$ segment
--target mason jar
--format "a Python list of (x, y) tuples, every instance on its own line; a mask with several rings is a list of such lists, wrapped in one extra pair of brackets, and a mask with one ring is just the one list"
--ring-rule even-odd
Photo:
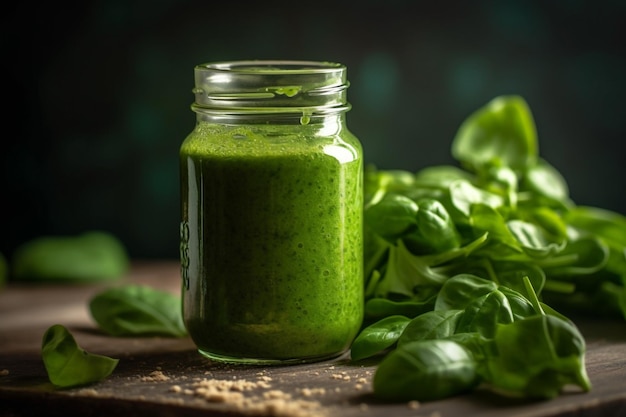
[(346, 126), (346, 113), (350, 108), (346, 95), (348, 84), (345, 65), (337, 63), (301, 61), (253, 61), (204, 63), (195, 67), (195, 101), (192, 106), (197, 118), (195, 127), (180, 147), (181, 201), (182, 218), (180, 232), (183, 317), (189, 333), (200, 353), (216, 361), (255, 364), (277, 364), (319, 361), (339, 356), (348, 350), (362, 323), (363, 315), (363, 165), (361, 144)]

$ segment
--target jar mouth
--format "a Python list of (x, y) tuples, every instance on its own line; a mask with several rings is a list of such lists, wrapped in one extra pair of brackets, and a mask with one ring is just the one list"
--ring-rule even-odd
[(290, 60), (244, 60), (240, 61), (228, 61), (208, 63), (197, 65), (195, 69), (207, 69), (221, 71), (261, 74), (274, 74), (278, 73), (285, 74), (309, 74), (313, 72), (326, 73), (330, 72), (335, 73), (339, 71), (345, 72), (346, 68), (343, 64), (332, 62)]
[(345, 111), (350, 108), (346, 98), (346, 91), (349, 86), (346, 75), (347, 69), (344, 64), (329, 62), (282, 60), (246, 60), (244, 61), (227, 61), (202, 64), (195, 66), (194, 111), (228, 113), (245, 111), (272, 112), (298, 112), (307, 111), (313, 113), (320, 112)]

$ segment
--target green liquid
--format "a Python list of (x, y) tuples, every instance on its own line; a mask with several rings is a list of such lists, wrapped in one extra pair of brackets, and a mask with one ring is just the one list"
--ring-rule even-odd
[(337, 137), (320, 138), (315, 126), (275, 126), (262, 134), (240, 127), (218, 128), (214, 125), (198, 126), (181, 148), (183, 219), (183, 304), (185, 322), (191, 336), (201, 352), (214, 359), (262, 363), (319, 360), (339, 355), (348, 349), (362, 322), (363, 314), (362, 240), (362, 164), (359, 145), (351, 135), (345, 141)]

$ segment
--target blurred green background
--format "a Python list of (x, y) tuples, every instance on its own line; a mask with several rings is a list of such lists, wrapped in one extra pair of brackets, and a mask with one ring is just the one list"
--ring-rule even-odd
[(9, 257), (18, 244), (42, 234), (73, 234), (92, 229), (111, 231), (124, 242), (133, 258), (177, 258), (179, 210), (178, 147), (196, 123), (191, 109), (194, 66), (203, 62), (240, 59), (299, 59), (337, 61), (346, 64), (351, 85), (348, 96), (354, 108), (348, 115), (348, 124), (364, 145), (366, 161), (386, 169), (416, 170), (431, 165), (451, 163), (450, 142), (463, 118), (499, 94), (520, 94), (528, 101), (536, 120), (541, 155), (560, 170), (568, 181), (573, 201), (626, 213), (626, 186), (623, 143), (626, 131), (626, 54), (620, 42), (625, 36), (626, 1), (505, 1), (315, 1), (216, 2), (187, 0), (94, 0), (70, 3), (17, 3), (7, 7), (2, 14), (4, 130), (0, 156), (3, 213), (0, 251)]

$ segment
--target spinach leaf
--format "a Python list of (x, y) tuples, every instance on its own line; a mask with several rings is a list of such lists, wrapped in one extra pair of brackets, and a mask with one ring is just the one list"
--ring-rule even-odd
[(417, 229), (423, 246), (428, 248), (427, 253), (437, 253), (459, 248), (460, 244), (460, 236), (453, 222), (451, 217), (442, 203), (437, 200), (431, 199), (420, 199), (418, 202), (418, 209), (416, 217)]
[(129, 259), (125, 249), (120, 241), (111, 234), (98, 231), (92, 231), (75, 236), (42, 236), (29, 241), (17, 248), (12, 260), (12, 278), (21, 281), (45, 281), (50, 282), (73, 281), (90, 281), (113, 280), (120, 278), (129, 268)]
[(434, 310), (463, 310), (474, 300), (497, 289), (497, 284), (490, 280), (484, 279), (474, 275), (468, 274), (459, 274), (452, 277), (445, 282), (438, 294), (435, 303)]
[(402, 195), (388, 193), (377, 203), (369, 206), (364, 212), (364, 217), (369, 227), (377, 234), (393, 243), (409, 229), (417, 225), (416, 217), (418, 210), (418, 205), (411, 199)]
[(523, 294), (525, 290), (523, 282), (524, 277), (528, 277), (535, 288), (540, 293), (544, 286), (546, 281), (546, 276), (544, 271), (539, 265), (535, 263), (515, 261), (498, 261), (492, 257), (484, 256), (473, 256), (467, 259), (463, 263), (459, 263), (449, 270), (452, 276), (466, 274), (482, 277), (500, 285), (500, 287), (506, 287)]
[(485, 365), (486, 359), (491, 353), (493, 341), (486, 338), (477, 332), (462, 332), (460, 333), (455, 333), (445, 338), (445, 340), (449, 340), (457, 343), (464, 347), (472, 356), (476, 362), (477, 373), (480, 375), (486, 375), (486, 373), (483, 369)]
[(488, 165), (485, 170), (479, 173), (480, 182), (482, 187), (490, 191), (503, 196), (505, 205), (516, 208), (518, 199), (517, 195), (518, 189), (518, 177), (514, 170), (507, 166), (497, 165), (490, 166)]
[(410, 342), (397, 347), (382, 360), (375, 372), (373, 379), (373, 385), (374, 395), (381, 400), (390, 401), (407, 401), (411, 400), (430, 401), (449, 397), (473, 389), (480, 381), (477, 371), (478, 366), (471, 353), (458, 343), (448, 340), (435, 339)]
[(537, 258), (545, 257), (555, 255), (562, 251), (566, 243), (565, 239), (561, 239), (557, 242), (551, 241), (549, 237), (539, 225), (521, 220), (513, 219), (507, 222), (508, 227), (523, 249), (530, 257)]
[(374, 268), (371, 272), (366, 275), (364, 281), (365, 281), (364, 298), (366, 300), (373, 298), (378, 298), (380, 293), (377, 292), (382, 276), (380, 271)]
[(410, 320), (409, 318), (399, 315), (395, 315), (386, 317), (379, 321), (368, 326), (362, 330), (352, 344), (351, 351), (351, 356), (352, 360), (360, 360), (374, 355), (381, 352), (395, 344)]
[[(599, 238), (586, 236), (578, 239), (570, 239), (565, 247), (551, 260), (547, 260), (541, 264), (549, 277), (573, 277), (581, 275), (591, 275), (599, 271), (606, 266), (609, 258), (609, 249)], [(561, 259), (571, 260), (565, 263), (560, 262)]]
[(528, 166), (524, 172), (523, 183), (523, 189), (533, 192), (535, 198), (539, 197), (538, 201), (543, 205), (560, 208), (570, 206), (568, 185), (560, 173), (551, 165), (546, 161), (542, 159), (538, 159), (536, 163)]
[(375, 290), (371, 290), (374, 296), (383, 298), (388, 297), (402, 297), (415, 300), (422, 301), (432, 298), (438, 291), (441, 286), (449, 277), (450, 265), (445, 265), (456, 259), (466, 257), (481, 246), (488, 239), (485, 234), (461, 247), (434, 254), (417, 256), (410, 252), (403, 240), (399, 240), (397, 245), (389, 247), (389, 253), (382, 277), (377, 281)]
[(452, 183), (458, 180), (464, 180), (471, 183), (475, 182), (476, 178), (475, 175), (458, 167), (450, 165), (435, 165), (423, 168), (414, 175), (414, 181), (412, 189), (423, 190), (438, 190), (439, 192), (447, 190)]
[(503, 96), (495, 98), (469, 116), (461, 125), (452, 143), (452, 155), (471, 171), (480, 171), (487, 165), (495, 164), (507, 166), (518, 172), (524, 172), (528, 166), (534, 165), (538, 157), (537, 135), (533, 117), (527, 103), (521, 96)]
[(449, 190), (452, 206), (459, 215), (462, 216), (458, 221), (463, 222), (463, 217), (469, 219), (473, 205), (479, 204), (487, 206), (493, 209), (497, 209), (502, 208), (505, 204), (505, 200), (499, 195), (478, 187), (467, 181), (459, 180), (454, 182), (449, 186)]
[(504, 293), (496, 289), (470, 302), (464, 310), (464, 312), (459, 321), (457, 331), (463, 333), (476, 332), (488, 338), (492, 338), (496, 331), (496, 325), (503, 323), (512, 323), (515, 318), (510, 304)]
[(386, 298), (372, 298), (367, 300), (364, 307), (366, 320), (378, 320), (385, 317), (395, 315), (401, 315), (409, 318), (413, 318), (419, 315), (432, 310), (434, 306), (436, 296), (420, 301), (416, 300), (407, 300), (399, 301)]
[(607, 246), (609, 250), (609, 258), (606, 265), (607, 270), (614, 274), (621, 275), (626, 281), (626, 216), (607, 210), (595, 207), (585, 206), (578, 206), (568, 211), (565, 215), (565, 221), (581, 235), (589, 235), (597, 238), (603, 241)]
[(487, 360), (487, 368), (488, 374), (485, 379), (493, 386), (511, 395), (541, 398), (552, 398), (560, 394), (563, 387), (570, 384), (579, 386), (583, 391), (591, 390), (591, 384), (586, 373), (584, 357), (585, 353), (585, 340), (572, 322), (557, 315), (545, 314), (528, 280), (527, 282), (528, 290), (537, 314), (508, 324), (499, 325), (494, 338), (496, 354)]
[(59, 388), (66, 388), (84, 385), (99, 381), (109, 376), (117, 366), (119, 360), (87, 352), (79, 347), (71, 333), (63, 326), (58, 324), (52, 326), (45, 332), (42, 342), (42, 358), (50, 381)]
[(150, 287), (138, 285), (126, 285), (107, 289), (95, 295), (89, 302), (89, 306), (92, 317), (103, 331), (114, 336), (140, 336), (157, 335), (175, 337), (184, 337), (187, 333), (182, 318), (180, 297)]
[(411, 190), (414, 182), (414, 175), (404, 170), (385, 170), (383, 171), (377, 170), (375, 166), (371, 164), (365, 167), (364, 174), (364, 208), (366, 209), (382, 200), (387, 193), (394, 193), (404, 195)]
[(624, 232), (626, 229), (626, 216), (616, 213), (612, 211), (595, 207), (585, 206), (578, 206), (568, 211), (565, 215), (565, 219), (568, 224), (581, 230), (583, 230), (607, 241), (611, 247), (620, 248), (626, 247), (626, 235)]
[(457, 325), (456, 332), (477, 332), (486, 337), (493, 337), (496, 325), (500, 323), (509, 323), (521, 317), (526, 317), (534, 312), (530, 303), (523, 295), (507, 287), (499, 286), (493, 281), (468, 274), (459, 274), (449, 279), (442, 287), (435, 302), (435, 311), (452, 311), (463, 310), (464, 312)]
[(544, 206), (526, 206), (520, 208), (517, 213), (518, 217), (521, 219), (538, 226), (554, 241), (561, 241), (567, 239), (568, 227), (567, 223), (563, 220), (562, 213), (550, 207)]
[(604, 319), (605, 318), (614, 319), (617, 312), (621, 312), (622, 316), (626, 319), (626, 288), (622, 285), (607, 281), (598, 280), (596, 284), (584, 290), (578, 289), (575, 291), (568, 293), (553, 291), (544, 291), (543, 296), (543, 300), (551, 305), (558, 305), (561, 311), (589, 317)]
[(555, 316), (547, 315), (539, 315), (500, 326), (496, 332), (495, 343), (498, 355), (488, 361), (489, 381), (493, 386), (511, 395), (544, 398), (551, 398), (557, 396), (565, 385), (575, 384), (587, 392), (591, 387), (585, 370), (584, 357), (585, 346), (583, 338), (575, 327), (570, 323)]
[(519, 254), (523, 253), (523, 249), (508, 226), (506, 222), (506, 218), (494, 208), (482, 203), (476, 203), (471, 206), (470, 212), (469, 223), (475, 232), (488, 233), (489, 241), (479, 252), (483, 253), (488, 257), (494, 259), (510, 259)]
[(454, 335), (456, 331), (460, 319), (465, 312), (462, 310), (439, 310), (427, 312), (416, 317), (410, 321), (397, 341), (398, 346), (415, 341), (421, 340), (438, 339), (443, 339)]
[(375, 289), (377, 281), (377, 277), (373, 277), (374, 271), (378, 271), (378, 275), (380, 273), (380, 269), (384, 268), (389, 250), (392, 244), (383, 238), (366, 225), (364, 225), (364, 275), (366, 283), (366, 294), (368, 298)]
[(423, 300), (428, 298), (437, 292), (442, 283), (447, 279), (446, 275), (438, 272), (429, 262), (429, 258), (422, 257), (413, 255), (406, 247), (402, 240), (399, 240), (396, 246), (391, 247), (389, 253), (389, 258), (386, 271), (377, 289), (376, 295), (385, 297), (391, 294), (400, 295), (409, 298), (414, 298), (418, 300)]

